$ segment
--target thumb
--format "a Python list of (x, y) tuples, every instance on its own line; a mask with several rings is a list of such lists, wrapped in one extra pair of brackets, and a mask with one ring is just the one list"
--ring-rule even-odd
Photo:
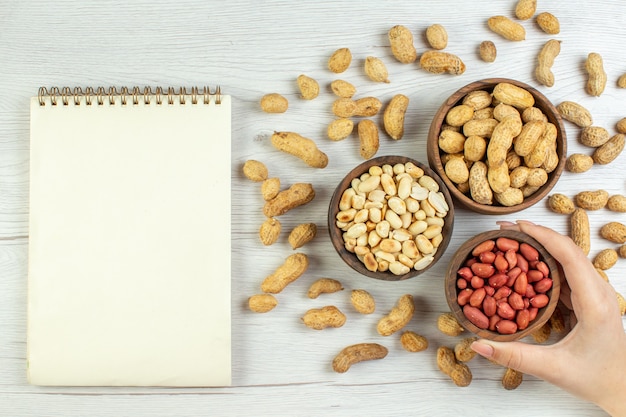
[(520, 342), (498, 342), (480, 339), (472, 344), (471, 347), (476, 353), (503, 366), (514, 369), (523, 373), (532, 375), (545, 380), (549, 380), (551, 376), (557, 375), (557, 355), (547, 346), (532, 345)]

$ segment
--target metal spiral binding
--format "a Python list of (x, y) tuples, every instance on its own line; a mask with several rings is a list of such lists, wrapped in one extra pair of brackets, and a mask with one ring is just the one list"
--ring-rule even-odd
[(218, 85), (213, 92), (208, 86), (204, 86), (201, 93), (198, 87), (192, 87), (189, 95), (185, 87), (180, 87), (177, 92), (173, 87), (168, 87), (166, 91), (160, 86), (153, 92), (151, 87), (147, 86), (142, 90), (137, 85), (131, 90), (127, 87), (122, 87), (120, 93), (115, 87), (111, 87), (107, 90), (102, 86), (95, 88), (87, 86), (84, 91), (81, 87), (76, 87), (72, 90), (68, 87), (53, 87), (49, 90), (45, 87), (40, 87), (38, 93), (39, 105), (44, 106), (48, 103), (52, 106), (62, 105), (67, 107), (72, 99), (75, 106), (81, 105), (83, 97), (85, 105), (103, 105), (107, 100), (109, 105), (116, 105), (118, 98), (121, 105), (138, 105), (141, 101), (148, 106), (154, 99), (157, 105), (162, 105), (164, 100), (171, 106), (177, 101), (181, 106), (190, 102), (193, 106), (202, 101), (203, 104), (209, 104), (212, 96), (216, 105), (221, 105), (221, 89)]

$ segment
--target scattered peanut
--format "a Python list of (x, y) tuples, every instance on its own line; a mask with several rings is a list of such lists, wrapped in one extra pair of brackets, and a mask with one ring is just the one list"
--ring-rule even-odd
[(512, 390), (517, 388), (523, 381), (523, 373), (519, 371), (515, 370), (511, 368), (507, 368), (502, 378), (502, 386), (507, 390)]
[(317, 148), (316, 143), (312, 140), (293, 132), (275, 132), (271, 138), (272, 145), (282, 151), (295, 156), (299, 158), (309, 166), (317, 168), (323, 168), (327, 166), (328, 162), (328, 158), (326, 154)]
[(369, 117), (374, 116), (378, 113), (382, 106), (382, 102), (378, 98), (374, 97), (365, 97), (355, 100), (356, 108), (352, 116), (361, 117)]
[(268, 201), (272, 199), (277, 196), (280, 191), (280, 179), (276, 177), (268, 178), (262, 182), (261, 187), (261, 194), (264, 200)]
[(327, 135), (329, 139), (335, 141), (339, 141), (344, 139), (348, 137), (353, 132), (354, 124), (352, 120), (348, 118), (340, 118), (332, 121), (329, 125), (327, 129)]
[(577, 206), (586, 210), (598, 210), (605, 207), (608, 201), (609, 195), (607, 191), (603, 190), (597, 190), (595, 191), (584, 191), (579, 193), (575, 196), (574, 200)]
[(618, 250), (618, 253), (621, 258), (626, 258), (626, 243), (625, 245), (621, 245)]
[(372, 120), (366, 119), (358, 122), (357, 128), (360, 144), (360, 154), (363, 159), (370, 159), (376, 154), (379, 148), (379, 135), (378, 128)]
[(426, 350), (428, 347), (428, 340), (423, 336), (416, 333), (412, 331), (405, 331), (401, 336), (400, 340), (402, 345), (404, 349), (410, 352), (420, 352)]
[(470, 347), (472, 343), (478, 339), (478, 337), (467, 337), (462, 340), (455, 345), (454, 350), (456, 360), (460, 362), (468, 362), (476, 356), (476, 352)]
[(297, 77), (297, 84), (299, 88), (302, 98), (306, 100), (311, 100), (315, 98), (319, 95), (320, 88), (318, 82), (314, 79), (308, 76), (302, 74)]
[(594, 257), (593, 264), (595, 268), (602, 270), (607, 270), (614, 266), (617, 262), (619, 256), (617, 251), (613, 249), (608, 248), (601, 251)]
[(352, 290), (350, 299), (351, 303), (357, 312), (364, 314), (370, 314), (374, 312), (376, 307), (375, 301), (373, 297), (370, 293), (365, 290), (361, 289), (355, 289), (357, 290)]
[(536, 18), (536, 21), (538, 25), (545, 33), (553, 35), (560, 33), (560, 25), (559, 21), (555, 16), (550, 13), (546, 12), (539, 13)]
[(488, 19), (487, 24), (490, 30), (508, 40), (513, 41), (521, 41), (525, 39), (525, 31), (524, 27), (520, 24), (512, 20), (505, 16), (493, 16)]
[(336, 96), (344, 98), (349, 98), (353, 97), (356, 92), (356, 87), (352, 84), (347, 81), (343, 80), (335, 80), (331, 82), (331, 89)]
[(269, 294), (257, 294), (249, 297), (248, 301), (249, 309), (254, 312), (259, 313), (265, 313), (270, 311), (274, 309), (278, 305), (278, 301), (273, 295)]
[(612, 211), (617, 212), (623, 213), (626, 212), (626, 196), (617, 194), (613, 195), (608, 199), (607, 204), (607, 208)]
[(338, 280), (330, 278), (321, 278), (313, 282), (310, 287), (307, 294), (310, 299), (315, 299), (321, 294), (330, 293), (334, 293), (343, 290), (343, 286)]
[(610, 222), (602, 226), (600, 230), (600, 235), (604, 238), (612, 242), (622, 244), (626, 243), (626, 226), (619, 222)]
[(353, 116), (355, 113), (357, 108), (356, 101), (350, 98), (339, 98), (333, 102), (332, 109), (333, 114), (341, 118), (347, 118)]
[(260, 105), (263, 112), (270, 113), (283, 113), (287, 111), (288, 107), (288, 100), (283, 96), (277, 93), (271, 93), (265, 95), (261, 98)]
[(621, 119), (616, 123), (616, 130), (619, 132), (617, 133), (626, 134), (626, 117), (625, 117)]
[(549, 322), (546, 322), (545, 324), (531, 333), (531, 337), (533, 338), (535, 342), (539, 344), (544, 343), (548, 340), (551, 334), (551, 327)]
[(445, 374), (449, 376), (457, 363), (455, 355), (454, 350), (446, 346), (441, 346), (437, 349), (436, 356), (436, 360), (438, 368)]
[(609, 132), (605, 128), (597, 126), (589, 126), (582, 128), (579, 138), (580, 143), (586, 146), (596, 148), (601, 146), (607, 142), (610, 138)]
[(518, 19), (523, 20), (527, 20), (533, 17), (536, 11), (537, 7), (537, 0), (518, 0), (515, 10), (515, 15)]
[(428, 44), (434, 49), (439, 50), (446, 49), (448, 41), (448, 36), (447, 32), (443, 26), (439, 24), (433, 24), (426, 29), (426, 37)]
[(465, 330), (460, 324), (456, 318), (452, 313), (448, 312), (442, 314), (438, 316), (437, 325), (438, 329), (443, 333), (449, 336), (457, 336)]
[(328, 64), (328, 68), (334, 73), (341, 73), (347, 70), (351, 63), (352, 57), (351, 51), (347, 48), (341, 48), (333, 52), (329, 59)]
[(588, 79), (586, 85), (586, 89), (587, 93), (593, 96), (600, 96), (603, 92), (605, 88), (607, 80), (607, 75), (604, 69), (601, 55), (593, 52), (588, 54), (585, 64), (585, 68), (588, 74)]
[(452, 369), (451, 374), (450, 372), (450, 377), (455, 384), (460, 387), (465, 387), (469, 386), (472, 380), (472, 374), (470, 369), (465, 363), (461, 362), (457, 362)]
[(566, 195), (557, 193), (558, 194), (552, 194), (548, 199), (548, 206), (553, 212), (563, 214), (572, 214), (576, 208), (573, 201), (568, 197)]
[(464, 74), (466, 67), (462, 60), (457, 56), (450, 53), (438, 51), (425, 51), (420, 58), (420, 67), (429, 72), (436, 74), (447, 73), (457, 75)]
[(386, 347), (376, 343), (361, 343), (359, 344), (351, 345), (341, 350), (337, 356), (333, 359), (332, 366), (334, 371), (340, 373), (344, 373), (348, 371), (351, 366), (362, 361), (381, 359), (387, 356), (388, 350)]
[(581, 105), (577, 103), (570, 101), (564, 101), (557, 105), (557, 110), (564, 119), (569, 121), (580, 127), (591, 126), (593, 122), (592, 117), (589, 111)]
[(584, 209), (580, 208), (576, 208), (571, 214), (570, 223), (570, 236), (576, 245), (580, 247), (587, 256), (590, 251), (590, 227), (588, 215)]
[(329, 327), (335, 328), (342, 327), (346, 321), (346, 317), (336, 306), (326, 306), (321, 308), (308, 310), (302, 318), (303, 323), (308, 327), (315, 330), (322, 330)]
[(243, 172), (246, 177), (252, 181), (259, 182), (266, 180), (268, 177), (268, 170), (266, 166), (262, 162), (255, 160), (247, 160), (243, 166)]
[(313, 200), (315, 196), (315, 192), (311, 184), (305, 183), (297, 183), (292, 185), (289, 189), (281, 191), (273, 199), (266, 201), (263, 210), (266, 217), (273, 217), (282, 215), (290, 210), (308, 203)]
[(626, 88), (626, 74), (623, 74), (618, 78), (617, 82), (617, 86), (620, 88)]
[(288, 241), (291, 246), (294, 250), (299, 248), (303, 246), (307, 243), (314, 239), (317, 233), (317, 227), (315, 223), (304, 223), (296, 226), (290, 233), (288, 237)]
[(497, 50), (494, 42), (489, 40), (485, 40), (480, 43), (479, 48), (479, 55), (482, 60), (489, 63), (494, 62), (497, 56)]
[(309, 264), (307, 254), (297, 253), (287, 257), (284, 263), (279, 267), (270, 275), (265, 278), (261, 285), (261, 290), (266, 293), (274, 294), (279, 293), (288, 285), (300, 277), (306, 270)]
[(618, 301), (619, 311), (622, 316), (626, 315), (626, 298), (620, 294), (620, 293), (616, 292), (616, 296)]
[(596, 149), (593, 154), (592, 157), (595, 163), (602, 165), (608, 164), (614, 160), (620, 155), (623, 150), (625, 145), (626, 135), (624, 134), (617, 134), (612, 137), (604, 144)]
[(281, 228), (281, 224), (276, 218), (270, 217), (265, 220), (262, 224), (259, 231), (259, 236), (262, 244), (268, 246), (274, 244), (278, 239), (280, 234)]
[(553, 39), (546, 42), (538, 54), (538, 63), (535, 72), (536, 79), (542, 84), (548, 87), (552, 87), (555, 81), (553, 73), (551, 69), (554, 63), (555, 58), (559, 55), (561, 42)]
[(593, 165), (594, 161), (592, 157), (588, 155), (576, 153), (577, 154), (572, 154), (567, 158), (565, 168), (567, 171), (575, 173), (580, 173), (588, 171)]
[(412, 318), (415, 308), (412, 295), (406, 294), (399, 298), (396, 305), (392, 309), (389, 314), (380, 319), (377, 325), (377, 330), (380, 335), (384, 336), (388, 336), (402, 329)]
[(417, 58), (417, 52), (413, 43), (413, 36), (410, 30), (404, 26), (400, 25), (396, 25), (389, 30), (388, 35), (391, 47), (391, 52), (398, 61), (405, 64), (414, 62)]
[(376, 82), (380, 82), (389, 83), (388, 75), (388, 71), (385, 65), (381, 59), (372, 56), (368, 56), (365, 60), (364, 69), (366, 74), (372, 81)]
[(385, 130), (390, 137), (395, 140), (400, 140), (404, 134), (404, 123), (405, 115), (409, 102), (409, 98), (402, 94), (397, 94), (392, 97), (385, 110), (383, 117), (383, 125)]

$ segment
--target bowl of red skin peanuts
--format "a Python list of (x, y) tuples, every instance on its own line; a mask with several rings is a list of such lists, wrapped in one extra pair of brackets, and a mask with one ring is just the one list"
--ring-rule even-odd
[(482, 338), (497, 341), (511, 341), (518, 340), (530, 334), (542, 326), (549, 320), (557, 306), (560, 293), (561, 270), (558, 263), (539, 242), (525, 233), (512, 230), (494, 230), (481, 233), (463, 243), (455, 253), (448, 266), (445, 281), (445, 290), (447, 302), (453, 314), (462, 327)]

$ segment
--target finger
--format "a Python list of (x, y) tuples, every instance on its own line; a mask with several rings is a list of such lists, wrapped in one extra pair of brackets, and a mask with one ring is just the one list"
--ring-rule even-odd
[(539, 378), (550, 381), (555, 375), (559, 375), (560, 360), (554, 351), (545, 346), (533, 345), (520, 342), (497, 342), (480, 339), (472, 344), (471, 348), (479, 354), (503, 366), (517, 370), (523, 373), (533, 375)]

